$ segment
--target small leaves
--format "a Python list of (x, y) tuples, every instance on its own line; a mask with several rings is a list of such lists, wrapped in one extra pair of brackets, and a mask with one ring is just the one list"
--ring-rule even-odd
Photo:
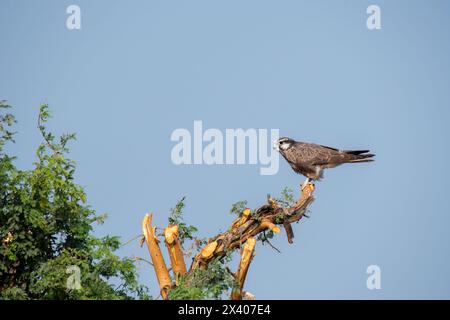
[[(59, 143), (55, 143), (55, 136), (51, 133), (47, 131), (45, 125), (50, 117), (51, 117), (51, 113), (47, 104), (42, 104), (39, 109), (38, 122), (38, 128), (44, 140), (44, 144), (51, 152), (57, 156), (63, 153), (67, 153), (70, 151), (66, 146), (67, 142), (71, 140), (75, 140), (77, 136), (73, 133), (68, 133), (62, 134), (59, 138)], [(45, 151), (45, 147), (41, 147), (38, 150), (38, 154), (39, 158), (43, 158), (43, 152)]]
[(12, 107), (4, 100), (0, 100), (0, 112), (0, 155), (2, 155), (1, 151), (3, 146), (7, 141), (11, 141), (14, 142), (13, 137), (13, 136), (16, 133), (7, 129), (12, 126), (16, 123), (15, 117), (10, 113), (3, 113), (4, 110), (9, 109)]
[(232, 208), (230, 209), (230, 213), (233, 214), (235, 214), (239, 216), (247, 207), (247, 201), (245, 200), (241, 200), (243, 201), (239, 201), (233, 204), (232, 203)]
[(275, 234), (274, 233), (272, 230), (267, 230), (262, 233), (258, 234), (257, 239), (257, 240), (262, 242), (263, 243), (273, 238)]
[(174, 208), (171, 209), (171, 212), (169, 218), (169, 224), (174, 225), (178, 225), (181, 221), (182, 223), (182, 212), (185, 206), (185, 204), (184, 202), (186, 198), (184, 195), (180, 200), (178, 200)]
[(186, 239), (194, 239), (194, 233), (197, 232), (197, 228), (191, 225), (187, 225), (183, 220), (183, 210), (185, 206), (184, 200), (187, 198), (183, 196), (180, 200), (178, 200), (174, 208), (171, 209), (171, 213), (168, 219), (169, 225), (178, 225), (179, 240), (183, 244)]
[(231, 259), (231, 253), (221, 258), (215, 258), (210, 262), (205, 270), (198, 269), (181, 278), (178, 286), (169, 292), (169, 299), (180, 300), (221, 299), (223, 296), (228, 295), (232, 288), (234, 288), (237, 284), (234, 277), (227, 268), (226, 265)]
[[(48, 105), (42, 105), (39, 112), (38, 127), (44, 141), (37, 149), (37, 159), (33, 169), (24, 171), (18, 170), (13, 163), (13, 158), (1, 153), (3, 144), (13, 136), (8, 129), (15, 121), (12, 115), (0, 115), (0, 208), (0, 287), (0, 299), (126, 299), (137, 298), (148, 299), (147, 289), (138, 284), (134, 260), (119, 257), (115, 252), (121, 244), (118, 237), (110, 236), (99, 238), (92, 235), (94, 222), (103, 222), (107, 216), (99, 215), (87, 204), (87, 198), (83, 188), (74, 182), (76, 164), (65, 156), (68, 151), (66, 143), (76, 137), (72, 134), (65, 134), (58, 138), (46, 130), (46, 123), (50, 116)], [(66, 283), (67, 276), (66, 271), (71, 266), (78, 266), (81, 271), (81, 290), (67, 290)], [(0, 101), (0, 111), (9, 108), (4, 101)], [(114, 277), (114, 284), (108, 281)]]
[(275, 200), (278, 202), (278, 203), (285, 207), (290, 207), (294, 205), (295, 201), (293, 190), (287, 187), (285, 187), (281, 192), (281, 194), (279, 198)]

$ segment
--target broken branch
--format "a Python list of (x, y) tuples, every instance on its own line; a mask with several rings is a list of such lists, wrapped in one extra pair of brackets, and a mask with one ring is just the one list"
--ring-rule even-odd
[(148, 248), (159, 285), (161, 294), (164, 300), (168, 298), (168, 292), (171, 286), (171, 281), (170, 276), (163, 257), (158, 243), (159, 241), (155, 234), (155, 228), (152, 227), (151, 223), (153, 215), (146, 214), (142, 222), (142, 229)]
[(190, 270), (194, 270), (198, 268), (204, 269), (212, 259), (224, 256), (226, 252), (239, 248), (244, 243), (249, 239), (268, 229), (276, 233), (280, 232), (279, 225), (283, 225), (288, 233), (288, 241), (292, 243), (293, 234), (289, 224), (300, 220), (305, 214), (307, 209), (314, 199), (313, 195), (314, 185), (310, 183), (302, 189), (300, 198), (295, 204), (288, 208), (283, 208), (272, 198), (268, 197), (268, 203), (257, 208), (244, 222), (239, 218), (234, 222), (229, 230), (209, 239), (208, 244), (203, 248), (201, 252), (194, 257)]
[(232, 300), (242, 300), (242, 291), (250, 264), (253, 258), (253, 255), (256, 244), (256, 239), (252, 237), (250, 239), (249, 237), (241, 250), (241, 258), (240, 263), (238, 269), (236, 273), (236, 279), (238, 283), (238, 287), (233, 289), (231, 297)]
[(178, 235), (178, 225), (169, 225), (164, 231), (165, 243), (168, 250), (173, 272), (176, 279), (178, 283), (179, 276), (186, 274), (187, 271), (181, 246)]

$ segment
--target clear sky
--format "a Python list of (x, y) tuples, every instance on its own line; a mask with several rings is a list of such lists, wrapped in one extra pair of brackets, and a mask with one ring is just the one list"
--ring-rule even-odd
[[(47, 102), (54, 112), (50, 127), (55, 133), (76, 132), (78, 139), (72, 146), (71, 157), (78, 163), (77, 182), (86, 188), (90, 203), (99, 213), (109, 212), (109, 220), (97, 230), (98, 234), (117, 234), (125, 241), (139, 234), (141, 219), (146, 212), (154, 211), (156, 225), (165, 226), (170, 209), (181, 196), (187, 195), (186, 221), (200, 228), (199, 236), (208, 237), (227, 227), (233, 218), (228, 212), (232, 203), (246, 198), (252, 208), (264, 203), (267, 193), (276, 194), (286, 186), (296, 188), (303, 180), (281, 158), (279, 173), (269, 176), (260, 175), (258, 165), (220, 165), (175, 166), (171, 160), (171, 133), (178, 128), (186, 128), (192, 132), (194, 120), (202, 120), (204, 128), (279, 128), (281, 135), (345, 149), (369, 148), (377, 154), (375, 163), (343, 166), (326, 172), (325, 179), (317, 184), (316, 200), (311, 208), (311, 218), (294, 225), (295, 243), (289, 246), (283, 231), (272, 242), (283, 252), (279, 254), (268, 246), (258, 245), (245, 287), (260, 299), (358, 298), (363, 299), (394, 298), (450, 298), (450, 203), (448, 193), (449, 124), (450, 116), (450, 2), (443, 0), (421, 1), (344, 0), (316, 1), (199, 1), (84, 1), (33, 1), (1, 0), (0, 5), (0, 97), (13, 105), (18, 119), (16, 143), (9, 151), (19, 157), (17, 166), (30, 169), (39, 141), (36, 120), (39, 103)], [(73, 3), (81, 7), (81, 30), (67, 30), (65, 9)], [(371, 3), (381, 7), (381, 30), (368, 31), (366, 9)], [(368, 290), (366, 268), (374, 264), (381, 268), (381, 290)], [(144, 263), (140, 268), (141, 279), (155, 295), (158, 290), (153, 271)], [(148, 252), (135, 241), (121, 250), (121, 255), (135, 255), (148, 258)]]

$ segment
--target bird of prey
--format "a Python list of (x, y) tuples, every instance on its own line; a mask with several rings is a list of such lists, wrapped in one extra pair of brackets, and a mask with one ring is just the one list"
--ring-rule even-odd
[(323, 176), (323, 169), (332, 168), (345, 163), (356, 163), (373, 161), (374, 154), (370, 154), (368, 150), (342, 150), (312, 143), (298, 142), (290, 138), (283, 137), (274, 142), (274, 146), (287, 161), (295, 172), (303, 175), (307, 178), (302, 187), (302, 189), (312, 180), (320, 180)]

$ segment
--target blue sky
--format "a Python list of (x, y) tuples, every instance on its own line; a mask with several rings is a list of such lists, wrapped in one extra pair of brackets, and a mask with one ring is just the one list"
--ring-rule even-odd
[[(175, 166), (171, 160), (171, 133), (178, 128), (193, 130), (193, 120), (202, 120), (205, 128), (280, 128), (280, 135), (346, 149), (369, 148), (377, 154), (375, 163), (343, 166), (326, 172), (325, 179), (317, 184), (316, 200), (311, 209), (311, 218), (294, 225), (295, 241), (292, 246), (287, 243), (283, 232), (272, 241), (283, 252), (279, 254), (267, 246), (258, 245), (245, 287), (260, 299), (360, 298), (367, 299), (450, 298), (450, 220), (447, 190), (448, 179), (450, 100), (450, 4), (446, 1), (255, 1), (74, 1), (22, 1), (2, 0), (0, 4), (0, 73), (0, 97), (13, 105), (18, 119), (16, 144), (9, 149), (19, 157), (17, 166), (30, 169), (39, 140), (36, 124), (38, 105), (47, 102), (54, 112), (50, 127), (55, 133), (76, 132), (78, 139), (72, 145), (71, 157), (78, 163), (77, 182), (86, 188), (90, 203), (99, 213), (108, 212), (109, 220), (96, 230), (98, 234), (118, 234), (125, 241), (139, 234), (141, 219), (146, 212), (154, 211), (156, 225), (165, 226), (170, 209), (181, 196), (187, 195), (186, 220), (200, 228), (199, 237), (209, 237), (226, 228), (233, 219), (228, 213), (232, 203), (245, 198), (253, 208), (263, 203), (267, 193), (276, 194), (286, 186), (296, 188), (303, 180), (281, 158), (279, 174), (263, 177), (255, 165)], [(366, 26), (366, 8), (371, 4), (380, 5), (382, 30), (369, 31)], [(81, 7), (81, 30), (67, 30), (66, 9), (72, 3)], [(381, 290), (368, 290), (366, 268), (373, 263), (381, 267)], [(158, 290), (153, 271), (144, 263), (140, 268), (141, 279), (155, 294)], [(121, 249), (121, 254), (148, 257), (148, 252), (135, 242)]]

